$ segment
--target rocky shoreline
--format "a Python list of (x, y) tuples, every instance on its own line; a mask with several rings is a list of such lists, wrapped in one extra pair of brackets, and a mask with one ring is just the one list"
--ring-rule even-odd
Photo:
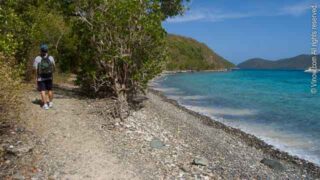
[[(26, 95), (25, 100), (28, 110), (24, 114), (25, 130), (20, 133), (29, 132), (33, 134), (30, 140), (14, 145), (17, 140), (7, 142), (9, 148), (13, 143), (13, 147), (9, 152), (21, 152), (27, 147), (32, 147), (22, 157), (17, 154), (10, 155), (10, 164), (14, 164), (15, 158), (21, 158), (18, 163), (24, 166), (18, 169), (16, 168), (3, 172), (0, 177), (9, 177), (17, 179), (146, 179), (259, 179), (320, 179), (319, 168), (313, 164), (279, 151), (255, 137), (245, 133), (237, 129), (231, 128), (204, 116), (180, 106), (177, 102), (166, 98), (161, 92), (148, 88), (146, 98), (138, 109), (132, 111), (130, 116), (122, 121), (107, 114), (108, 108), (113, 103), (113, 99), (89, 99), (79, 95), (73, 88), (56, 88), (55, 108), (45, 112), (36, 105), (31, 103), (39, 94), (34, 91), (29, 91)], [(27, 142), (31, 142), (32, 146), (26, 146)]]
[(163, 93), (154, 89), (150, 88), (147, 90), (151, 93), (161, 97), (162, 100), (171, 104), (185, 112), (190, 114), (198, 118), (203, 124), (214, 128), (221, 129), (227, 133), (240, 139), (246, 143), (249, 146), (253, 147), (262, 152), (268, 155), (273, 159), (284, 161), (293, 164), (298, 167), (303, 171), (307, 172), (313, 176), (319, 178), (320, 176), (320, 167), (313, 163), (300, 158), (296, 156), (293, 156), (285, 152), (278, 149), (273, 146), (266, 143), (262, 140), (253, 135), (243, 132), (242, 130), (230, 127), (220, 122), (214, 120), (209, 117), (188, 109), (182, 106), (175, 100), (170, 99), (166, 97)]

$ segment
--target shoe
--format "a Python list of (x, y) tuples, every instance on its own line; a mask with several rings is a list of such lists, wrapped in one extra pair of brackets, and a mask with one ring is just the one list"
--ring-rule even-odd
[(50, 109), (49, 108), (47, 104), (44, 104), (42, 108), (46, 110)]
[(49, 108), (52, 108), (53, 106), (53, 102), (49, 102), (48, 105)]

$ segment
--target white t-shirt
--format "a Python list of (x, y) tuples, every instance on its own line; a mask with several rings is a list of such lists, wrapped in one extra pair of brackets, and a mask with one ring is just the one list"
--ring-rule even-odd
[[(39, 62), (40, 63), (42, 59), (42, 58), (41, 56), (37, 56), (34, 60), (33, 67), (36, 71), (38, 67)], [(42, 81), (51, 79), (53, 78), (42, 78), (38, 76), (37, 79), (37, 81)], [(48, 57), (51, 62), (55, 67), (55, 62), (53, 57), (51, 56)], [(48, 55), (45, 56), (45, 57), (46, 58)]]

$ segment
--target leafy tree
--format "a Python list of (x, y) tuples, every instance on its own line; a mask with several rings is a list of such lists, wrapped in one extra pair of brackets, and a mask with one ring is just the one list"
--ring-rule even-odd
[(180, 13), (182, 9), (181, 1), (175, 1), (178, 5), (173, 7), (168, 1), (150, 0), (134, 0), (128, 1), (120, 0), (97, 0), (93, 1), (81, 0), (70, 4), (77, 17), (74, 23), (74, 29), (79, 39), (79, 49), (81, 61), (81, 71), (78, 77), (78, 81), (84, 90), (98, 96), (105, 96), (109, 95), (117, 97), (119, 104), (119, 110), (121, 115), (126, 116), (128, 111), (128, 105), (137, 93), (143, 91), (148, 81), (161, 71), (162, 64), (166, 58), (165, 43), (166, 34), (160, 23), (167, 17)]
[(83, 88), (95, 95), (105, 96), (107, 95), (116, 96), (119, 101), (119, 106), (120, 114), (126, 116), (128, 109), (128, 102), (142, 87), (146, 85), (147, 81), (157, 73), (162, 61), (165, 58), (163, 50), (165, 32), (161, 27), (161, 20), (164, 16), (158, 11), (161, 7), (156, 4), (149, 3), (149, 1), (119, 1), (111, 0), (107, 1), (84, 1), (77, 5), (79, 17), (74, 26), (78, 31), (78, 36), (81, 37), (79, 47), (82, 59), (81, 66), (81, 72), (79, 77), (79, 81)]
[(30, 75), (32, 68), (33, 59), (39, 52), (39, 46), (41, 43), (45, 43), (49, 44), (50, 49), (49, 53), (55, 57), (58, 61), (63, 58), (63, 54), (59, 50), (69, 48), (64, 45), (67, 45), (60, 42), (64, 41), (69, 40), (70, 32), (71, 34), (69, 25), (65, 22), (64, 18), (58, 11), (54, 10), (50, 10), (50, 7), (44, 5), (37, 7), (31, 5), (25, 13), (24, 16), (30, 19), (29, 24), (30, 22), (28, 40), (29, 48), (27, 48), (28, 52), (24, 52), (28, 59), (28, 71)]
[[(63, 69), (67, 71), (71, 66), (80, 64), (78, 75), (78, 81), (83, 89), (95, 96), (112, 96), (118, 98), (120, 114), (127, 115), (129, 103), (137, 93), (142, 92), (149, 80), (160, 72), (166, 57), (165, 32), (161, 25), (162, 21), (168, 18), (182, 13), (185, 9), (183, 4), (184, 0), (82, 0), (0, 0), (1, 12), (0, 20), (6, 22), (7, 15), (11, 17), (10, 26), (1, 25), (0, 51), (12, 52), (15, 56), (19, 63), (26, 65), (30, 71), (33, 58), (38, 52), (38, 45), (43, 42), (51, 44), (51, 53), (60, 59)], [(31, 77), (29, 72), (27, 76)]]
[(159, 2), (160, 4), (162, 13), (165, 15), (165, 18), (172, 17), (178, 15), (182, 15), (183, 13), (186, 9), (184, 5), (183, 4), (184, 2), (188, 2), (191, 0), (160, 0)]
[(24, 23), (14, 10), (14, 9), (9, 6), (3, 6), (0, 2), (0, 50), (3, 54), (7, 56), (11, 56), (15, 55), (16, 50), (21, 46), (23, 46), (23, 44), (19, 34), (23, 32)]

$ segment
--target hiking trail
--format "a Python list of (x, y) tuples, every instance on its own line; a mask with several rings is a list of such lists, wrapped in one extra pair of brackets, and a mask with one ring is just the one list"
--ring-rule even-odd
[(59, 89), (55, 89), (54, 100), (54, 107), (48, 110), (41, 109), (38, 104), (34, 103), (39, 97), (39, 93), (33, 90), (26, 93), (26, 112), (22, 115), (27, 118), (26, 122), (28, 127), (32, 131), (39, 137), (45, 153), (39, 157), (39, 162), (44, 174), (52, 179), (138, 179), (136, 175), (125, 166), (118, 161), (111, 153), (107, 151), (110, 145), (102, 138), (100, 133), (96, 129), (95, 124), (90, 122), (95, 120), (96, 116), (94, 114), (90, 114), (87, 110), (88, 103), (84, 100), (74, 94), (73, 92)]

